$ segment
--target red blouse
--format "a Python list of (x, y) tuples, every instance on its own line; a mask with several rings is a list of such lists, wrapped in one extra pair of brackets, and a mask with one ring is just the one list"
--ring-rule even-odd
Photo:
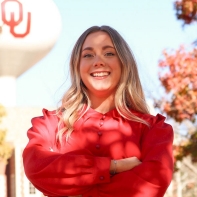
[[(62, 146), (57, 145), (56, 140), (57, 127), (59, 119), (55, 114), (55, 111), (51, 112), (44, 109), (43, 116), (32, 119), (32, 126), (28, 131), (29, 142), (23, 152), (23, 159), (25, 172), (28, 178), (34, 185), (39, 190), (47, 196), (62, 197), (80, 195), (84, 197), (162, 197), (171, 181), (173, 170), (173, 157), (172, 153), (173, 131), (171, 126), (164, 122), (165, 118), (159, 114), (156, 116), (135, 112), (135, 115), (142, 118), (150, 124), (150, 128), (144, 124), (126, 120), (120, 116), (116, 109), (112, 110), (105, 114), (102, 114), (90, 108), (85, 115), (74, 124), (74, 130), (67, 143), (64, 141)], [(111, 159), (118, 159), (125, 158), (136, 155), (143, 163), (131, 170), (110, 176), (109, 171), (110, 163)]]

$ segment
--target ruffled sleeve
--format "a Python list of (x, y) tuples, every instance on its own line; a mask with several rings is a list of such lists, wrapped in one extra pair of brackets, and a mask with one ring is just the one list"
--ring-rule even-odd
[[(152, 116), (146, 115), (144, 119), (150, 123), (150, 127), (145, 126), (142, 132), (141, 141), (141, 152), (142, 156), (141, 159), (143, 163), (129, 171), (117, 174), (112, 178), (110, 184), (104, 184), (99, 186), (100, 196), (107, 197), (113, 196), (114, 197), (118, 197), (122, 196), (127, 197), (163, 197), (172, 179), (173, 169), (173, 156), (172, 152), (173, 134), (172, 126), (164, 122), (165, 118), (161, 115), (158, 114), (156, 117)], [(83, 196), (86, 197), (86, 195)]]
[(96, 157), (91, 154), (89, 150), (86, 149), (82, 150), (78, 150), (63, 154), (59, 152), (59, 150), (57, 147), (55, 137), (57, 131), (58, 119), (54, 112), (50, 112), (46, 110), (43, 110), (43, 116), (34, 118), (32, 120), (32, 127), (28, 131), (27, 136), (28, 134), (29, 141), (23, 153), (23, 160), (25, 173), (29, 180), (33, 183), (36, 188), (48, 196), (70, 196), (79, 195), (88, 191), (96, 184), (101, 184), (106, 183), (110, 181), (109, 170), (110, 162), (110, 158), (106, 157)]

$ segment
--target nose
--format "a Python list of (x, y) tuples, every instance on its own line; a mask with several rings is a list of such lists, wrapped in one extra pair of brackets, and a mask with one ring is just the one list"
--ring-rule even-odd
[(105, 66), (105, 63), (103, 59), (101, 58), (103, 57), (97, 56), (95, 57), (94, 66)]

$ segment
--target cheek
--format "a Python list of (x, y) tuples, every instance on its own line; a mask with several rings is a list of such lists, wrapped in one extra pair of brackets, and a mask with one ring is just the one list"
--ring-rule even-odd
[(79, 68), (80, 76), (80, 77), (84, 84), (86, 85), (87, 81), (87, 78), (88, 70), (86, 66), (82, 64), (81, 63)]
[(82, 68), (80, 64), (79, 71), (81, 77), (83, 73), (83, 66)]
[(80, 73), (88, 72), (88, 68), (89, 68), (88, 64), (84, 61), (81, 61), (79, 65)]
[(116, 75), (117, 79), (120, 79), (121, 77), (122, 69), (120, 64), (116, 64), (116, 67), (115, 65), (114, 70), (116, 70)]
[(81, 78), (85, 73), (86, 69), (86, 67), (82, 64), (84, 63), (80, 63), (79, 68)]

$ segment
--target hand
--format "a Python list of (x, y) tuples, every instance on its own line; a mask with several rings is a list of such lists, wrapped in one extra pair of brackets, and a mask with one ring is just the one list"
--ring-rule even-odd
[(142, 162), (136, 157), (131, 157), (127, 158), (118, 160), (115, 160), (115, 163), (113, 159), (111, 162), (110, 169), (110, 171), (113, 175), (114, 170), (117, 173), (119, 173), (130, 170), (136, 166), (140, 165)]

